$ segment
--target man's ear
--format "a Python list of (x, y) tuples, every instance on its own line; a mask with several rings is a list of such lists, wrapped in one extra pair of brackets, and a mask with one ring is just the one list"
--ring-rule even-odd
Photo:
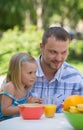
[(43, 51), (44, 47), (45, 47), (43, 43), (40, 43), (40, 50)]

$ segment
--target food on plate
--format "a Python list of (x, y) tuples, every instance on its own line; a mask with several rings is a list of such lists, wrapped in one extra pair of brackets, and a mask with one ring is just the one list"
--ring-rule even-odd
[(78, 111), (83, 112), (83, 104), (77, 104), (76, 107)]
[(70, 106), (74, 106), (77, 108), (73, 108), (74, 110), (78, 108), (79, 107), (76, 107), (78, 104), (83, 104), (83, 97), (79, 95), (72, 95), (68, 97), (67, 97), (64, 102), (64, 105), (63, 110), (68, 111), (69, 111), (70, 107)]
[(80, 113), (78, 109), (77, 110), (76, 106), (70, 106), (69, 108), (69, 112), (74, 113)]

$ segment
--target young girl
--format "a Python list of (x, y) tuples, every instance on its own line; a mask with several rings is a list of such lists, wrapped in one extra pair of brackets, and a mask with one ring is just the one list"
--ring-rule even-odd
[(1, 107), (0, 112), (0, 119), (3, 120), (11, 118), (19, 115), (19, 111), (18, 106), (20, 104), (27, 103), (25, 102), (30, 103), (30, 102), (32, 103), (36, 103), (34, 102), (40, 103), (41, 101), (41, 99), (39, 99), (36, 97), (28, 97), (30, 89), (31, 89), (35, 81), (36, 77), (37, 64), (35, 59), (31, 56), (26, 53), (18, 53), (14, 55), (13, 55), (10, 61), (9, 66), (8, 73), (6, 79), (6, 83), (4, 87), (2, 92), (0, 92), (1, 101), (0, 106)]

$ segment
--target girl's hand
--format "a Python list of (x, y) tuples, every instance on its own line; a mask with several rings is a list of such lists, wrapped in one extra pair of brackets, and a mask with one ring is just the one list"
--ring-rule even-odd
[(27, 103), (38, 103), (40, 104), (44, 101), (40, 98), (31, 96), (29, 97), (28, 98)]

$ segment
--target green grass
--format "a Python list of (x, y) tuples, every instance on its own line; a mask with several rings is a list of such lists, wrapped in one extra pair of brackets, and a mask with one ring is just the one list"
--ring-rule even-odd
[(69, 63), (73, 66), (81, 72), (79, 73), (82, 73), (83, 75), (83, 62), (78, 60), (72, 60), (67, 62)]

